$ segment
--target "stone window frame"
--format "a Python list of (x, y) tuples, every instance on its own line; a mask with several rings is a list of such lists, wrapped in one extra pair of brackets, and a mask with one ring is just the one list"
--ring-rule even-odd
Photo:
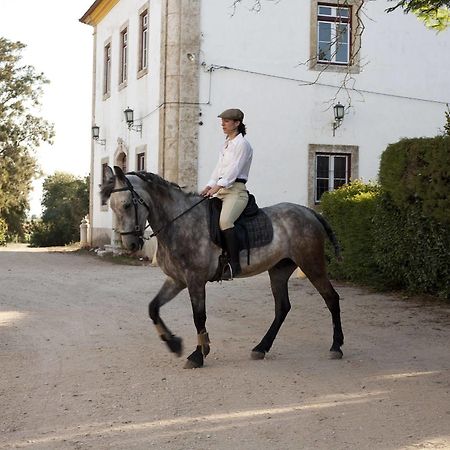
[[(361, 72), (360, 59), (361, 39), (362, 29), (359, 21), (357, 15), (358, 8), (363, 4), (363, 0), (311, 0), (311, 18), (310, 41), (310, 48), (309, 69), (315, 71), (322, 72), (326, 71), (328, 72), (349, 73), (353, 74)], [(349, 64), (324, 63), (317, 60), (318, 28), (318, 4), (337, 7), (336, 6), (351, 7), (351, 18), (350, 23), (351, 27), (350, 44), (350, 57)]]
[(318, 153), (331, 154), (329, 155), (338, 154), (346, 154), (350, 155), (350, 168), (349, 181), (357, 179), (359, 175), (359, 146), (351, 145), (339, 145), (317, 144), (309, 144), (308, 151), (308, 205), (311, 207), (317, 206), (321, 202), (316, 202), (315, 199), (316, 160), (316, 156)]
[[(138, 13), (138, 41), (137, 52), (138, 50), (137, 59), (138, 64), (137, 67), (137, 77), (138, 79), (148, 74), (149, 60), (150, 31), (150, 11), (149, 2), (147, 2), (139, 8)], [(146, 45), (146, 64), (143, 68), (142, 63), (143, 46), (144, 42), (142, 36), (143, 31), (142, 26), (142, 17), (146, 11), (148, 17), (147, 20)]]

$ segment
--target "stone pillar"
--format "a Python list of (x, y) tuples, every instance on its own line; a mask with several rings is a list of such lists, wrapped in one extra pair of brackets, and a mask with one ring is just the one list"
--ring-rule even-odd
[(160, 112), (160, 137), (159, 170), (160, 175), (169, 180), (177, 183), (189, 190), (196, 190), (197, 186), (198, 157), (199, 97), (199, 62), (200, 40), (200, 0), (165, 0), (163, 12), (161, 58), (161, 102), (163, 106)]
[(86, 217), (81, 220), (80, 229), (80, 247), (82, 248), (86, 248), (90, 246), (89, 241), (90, 241), (89, 236), (89, 229), (90, 225), (88, 220), (87, 217)]

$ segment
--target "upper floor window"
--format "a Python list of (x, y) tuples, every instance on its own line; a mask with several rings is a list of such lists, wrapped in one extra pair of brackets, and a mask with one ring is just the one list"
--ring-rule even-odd
[(139, 57), (139, 61), (138, 70), (141, 71), (148, 68), (148, 34), (149, 30), (148, 25), (149, 16), (147, 8), (140, 15), (140, 28)]
[(333, 6), (322, 4), (318, 4), (317, 25), (318, 32), (317, 45), (317, 61), (322, 62), (340, 64), (349, 64), (350, 59), (351, 33), (351, 8), (347, 6)]
[(329, 153), (317, 153), (315, 159), (315, 178), (314, 182), (315, 188), (315, 195), (314, 199), (315, 203), (321, 202), (319, 201), (324, 192), (336, 190), (341, 186), (348, 183), (350, 179), (350, 169), (351, 155), (341, 153), (337, 154)]
[(128, 29), (124, 28), (121, 32), (120, 37), (120, 66), (119, 83), (122, 84), (127, 81), (128, 61)]
[(105, 95), (109, 95), (111, 90), (111, 43), (109, 43), (105, 45), (104, 50), (104, 79), (103, 94)]

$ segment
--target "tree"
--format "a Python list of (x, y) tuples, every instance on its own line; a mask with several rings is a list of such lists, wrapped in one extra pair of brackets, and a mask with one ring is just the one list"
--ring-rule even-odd
[(414, 13), (419, 19), (423, 21), (426, 26), (441, 32), (450, 26), (450, 0), (390, 0), (393, 1), (397, 1), (396, 5), (387, 9), (388, 13), (400, 8), (406, 13)]
[(78, 178), (73, 175), (62, 172), (57, 172), (53, 175), (49, 176), (44, 180), (43, 187), (43, 198), (42, 205), (44, 209), (41, 221), (34, 224), (32, 231), (30, 242), (32, 246), (50, 246), (65, 245), (70, 243), (79, 241), (79, 228), (82, 218), (88, 213), (89, 207), (89, 184), (88, 177), (82, 178)]
[(29, 206), (28, 197), (32, 187), (32, 180), (41, 175), (35, 156), (35, 151), (41, 143), (46, 142), (51, 143), (54, 134), (53, 125), (34, 113), (41, 104), (40, 99), (43, 92), (43, 87), (48, 81), (42, 73), (37, 73), (33, 66), (21, 64), (21, 53), (25, 45), (19, 42), (12, 42), (0, 36), (0, 216), (7, 224), (9, 236), (16, 235), (22, 235), (26, 212)]

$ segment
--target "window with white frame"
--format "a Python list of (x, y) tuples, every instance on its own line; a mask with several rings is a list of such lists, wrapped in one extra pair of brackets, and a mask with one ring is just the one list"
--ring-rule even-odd
[(138, 70), (141, 71), (147, 69), (148, 63), (148, 34), (149, 30), (148, 25), (149, 16), (147, 8), (140, 15), (140, 37), (139, 50), (140, 48)]
[(317, 62), (348, 65), (350, 61), (351, 48), (351, 7), (347, 6), (323, 4), (319, 3), (317, 14)]
[(104, 83), (103, 94), (106, 96), (110, 94), (111, 88), (111, 43), (107, 43), (104, 48)]
[(314, 199), (315, 203), (319, 203), (324, 192), (336, 190), (341, 186), (348, 183), (350, 179), (351, 169), (351, 155), (343, 153), (317, 153), (315, 156), (315, 160)]
[(124, 28), (120, 34), (120, 66), (119, 83), (122, 84), (126, 83), (127, 79), (128, 63), (128, 29)]

